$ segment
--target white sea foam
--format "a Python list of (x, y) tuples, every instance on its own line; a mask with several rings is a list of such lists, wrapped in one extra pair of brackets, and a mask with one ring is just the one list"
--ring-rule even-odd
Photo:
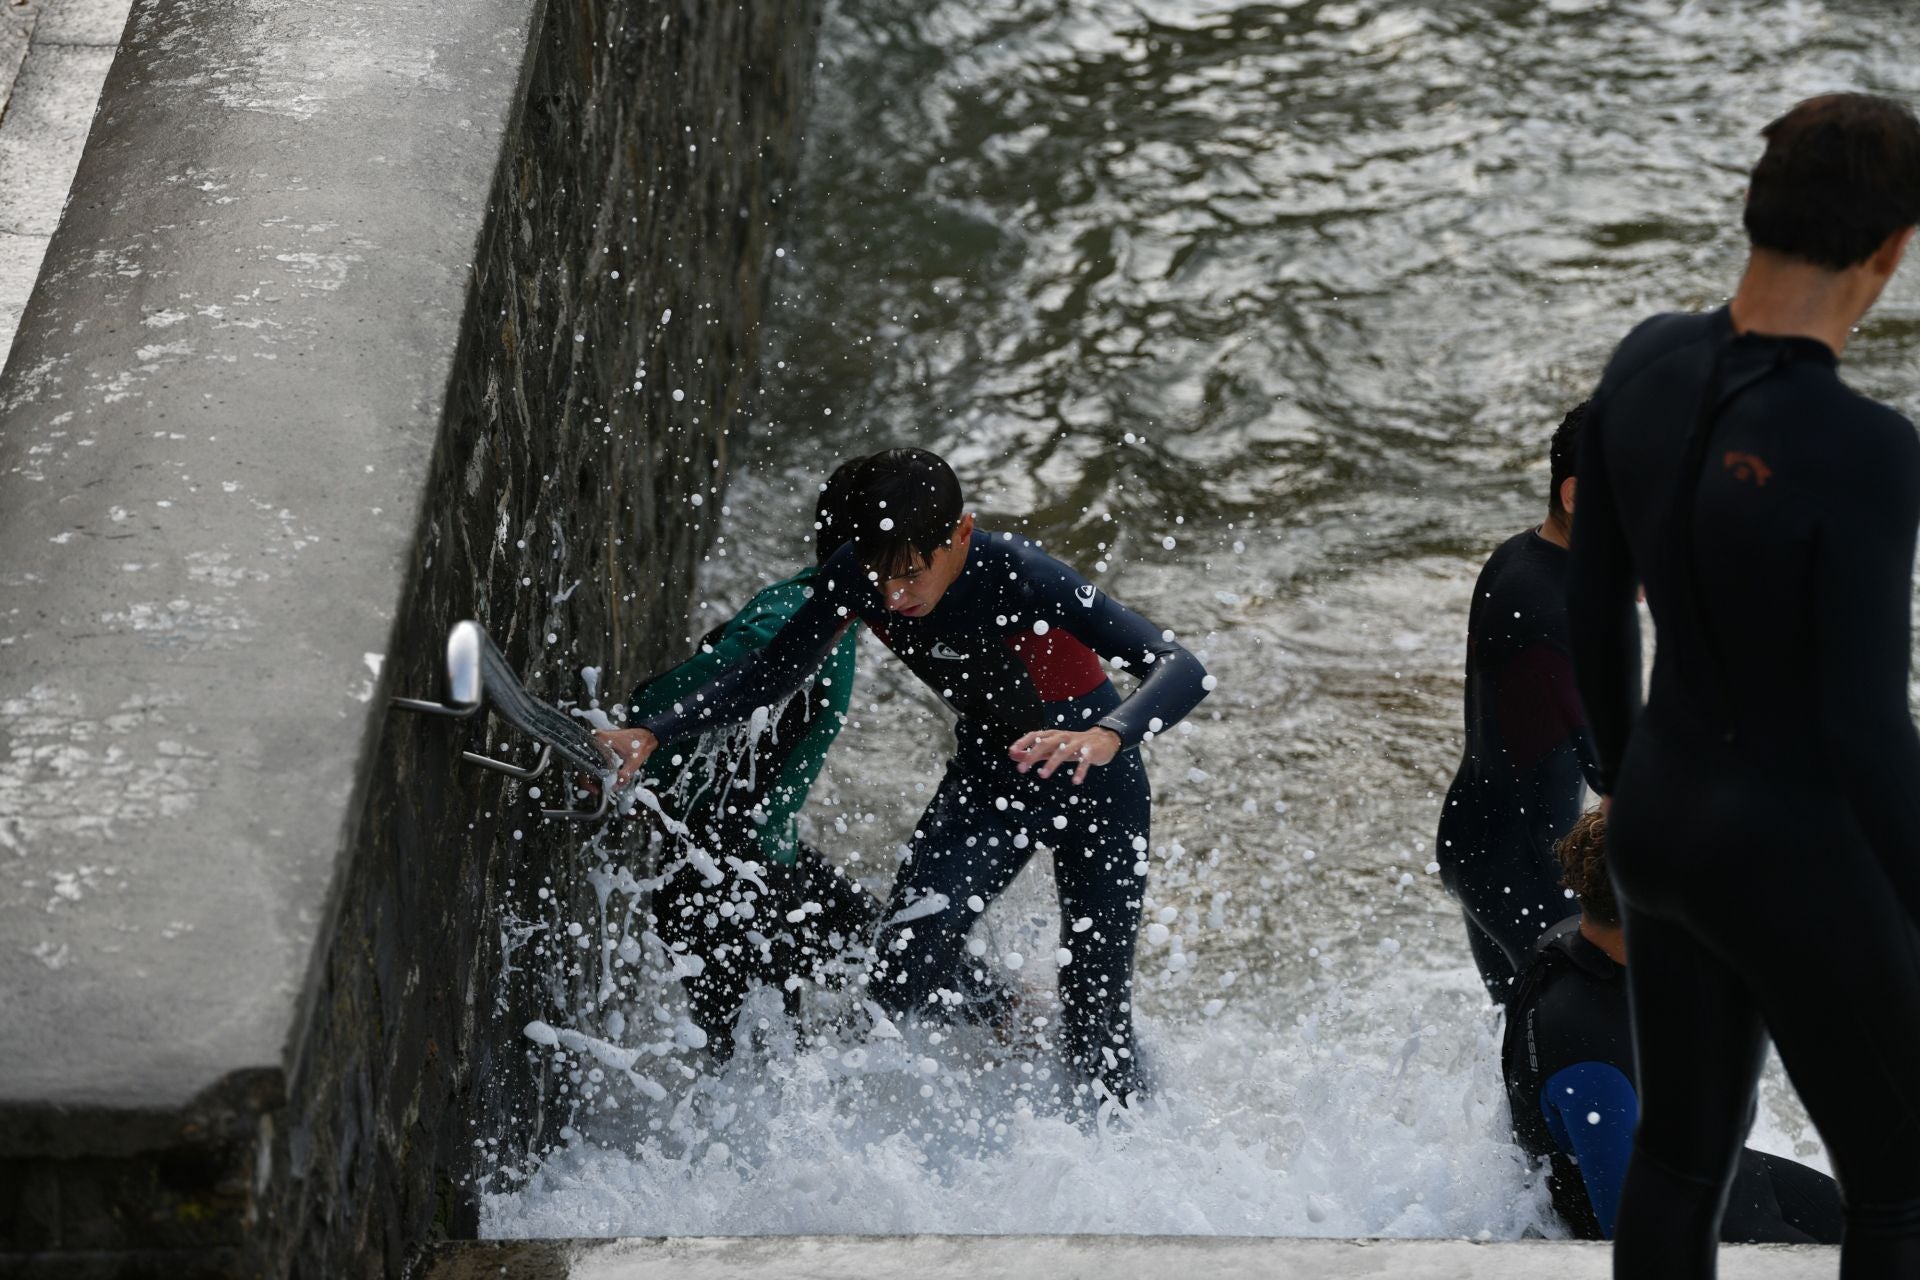
[(1443, 1016), (1460, 1004), (1443, 990), (1466, 975), (1422, 975), (1386, 969), (1371, 990), (1329, 989), (1290, 1025), (1272, 1028), (1251, 1008), (1183, 1024), (1159, 1018), (1141, 1028), (1159, 1091), (1137, 1114), (1071, 1118), (1054, 1105), (1054, 1076), (1046, 1053), (1006, 1048), (982, 1033), (909, 1027), (899, 1040), (853, 1032), (815, 1035), (803, 1046), (776, 1016), (769, 992), (747, 1022), (765, 1018), (770, 1034), (764, 1051), (743, 1051), (723, 1073), (682, 1078), (656, 1103), (626, 1091), (614, 1108), (572, 1121), (569, 1140), (513, 1192), (486, 1197), (483, 1229), (491, 1236), (839, 1233), (1122, 1233), (1435, 1236), (1559, 1235), (1542, 1188), (1511, 1141), (1497, 1066), (1497, 1020), (1491, 1012)]

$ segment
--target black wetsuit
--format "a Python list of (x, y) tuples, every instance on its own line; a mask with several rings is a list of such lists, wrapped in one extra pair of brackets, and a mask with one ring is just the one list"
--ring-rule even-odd
[[(663, 857), (672, 872), (651, 897), (650, 912), (656, 931), (669, 948), (684, 958), (681, 979), (688, 993), (690, 1019), (707, 1035), (707, 1049), (719, 1061), (729, 1060), (744, 1029), (735, 1026), (743, 1001), (755, 984), (779, 988), (789, 1015), (798, 1014), (800, 982), (834, 987), (846, 976), (838, 963), (844, 953), (863, 945), (877, 923), (879, 903), (818, 850), (800, 841), (792, 864), (750, 860), (753, 844), (726, 846), (697, 813), (688, 825), (696, 838), (713, 849), (721, 880), (709, 880), (694, 863), (672, 866), (679, 847), (671, 838), (663, 846)], [(737, 875), (728, 855), (748, 865), (750, 871)]]
[[(1530, 1156), (1549, 1161), (1548, 1181), (1557, 1211), (1580, 1239), (1611, 1238), (1638, 1111), (1627, 992), (1622, 967), (1581, 934), (1577, 916), (1557, 923), (1542, 936), (1509, 1002), (1502, 1065), (1517, 1139)], [(1725, 1241), (1772, 1243), (1839, 1243), (1842, 1219), (1838, 1186), (1825, 1174), (1769, 1153), (1743, 1149), (1720, 1231)]]
[(1587, 781), (1598, 778), (1574, 680), (1565, 619), (1566, 550), (1530, 529), (1507, 540), (1494, 552), (1477, 579), (1470, 608), (1465, 693), (1465, 750), (1445, 800), (1435, 847), (1443, 883), (1462, 904), (1472, 951), (1483, 981), (1496, 1001), (1505, 999), (1544, 927), (1579, 910), (1563, 888), (1554, 846), (1581, 814)]
[[(803, 984), (836, 986), (852, 967), (843, 961), (865, 946), (878, 924), (881, 903), (824, 856), (767, 815), (798, 808), (843, 717), (854, 674), (850, 636), (814, 675), (805, 695), (791, 698), (762, 735), (728, 744), (712, 744), (712, 758), (677, 767), (664, 755), (649, 762), (648, 780), (665, 815), (684, 824), (684, 835), (660, 828), (658, 876), (649, 909), (657, 934), (679, 958), (676, 966), (688, 995), (690, 1019), (706, 1034), (708, 1051), (724, 1062), (737, 1048), (737, 1016), (751, 987), (766, 984), (782, 991), (789, 1016), (797, 1014)], [(673, 690), (698, 682), (727, 656), (751, 651), (797, 608), (800, 576), (762, 590), (741, 612), (703, 637), (693, 658), (645, 683), (628, 698), (630, 708), (669, 706)], [(776, 797), (781, 788), (800, 792), (799, 797)]]
[[(1062, 1054), (1080, 1080), (1098, 1079), (1119, 1099), (1138, 1091), (1131, 1013), (1132, 964), (1147, 866), (1151, 802), (1145, 769), (1134, 746), (1180, 720), (1205, 694), (1207, 679), (1200, 662), (1160, 630), (1021, 537), (977, 531), (962, 571), (931, 613), (914, 618), (890, 612), (846, 545), (822, 567), (812, 597), (768, 646), (683, 701), (676, 712), (636, 721), (663, 741), (749, 718), (758, 707), (778, 705), (816, 666), (846, 619), (857, 616), (956, 712), (957, 750), (911, 841), (876, 942), (871, 992), (891, 1012), (958, 1013), (994, 958), (969, 958), (965, 938), (980, 911), (1011, 882), (1039, 844), (1052, 848), (1061, 913)], [(1045, 727), (1084, 729), (1099, 725), (1118, 734), (1124, 751), (1077, 787), (1064, 768), (1049, 779), (1017, 771), (1006, 750), (1023, 733)], [(1123, 702), (1100, 666), (1100, 656), (1124, 665), (1142, 682)]]
[[(1577, 674), (1612, 803), (1608, 855), (1626, 923), (1642, 1114), (1616, 1235), (1616, 1275), (1642, 1277), (1711, 1275), (1720, 1196), (1735, 1165), (1768, 1033), (1826, 1143), (1849, 1209), (1843, 1269), (1849, 1280), (1920, 1275), (1920, 744), (1908, 708), (1913, 553), (1920, 516), (1920, 445), (1908, 420), (1844, 387), (1831, 349), (1808, 338), (1735, 337), (1725, 309), (1708, 315), (1659, 317), (1636, 328), (1611, 359), (1584, 430), (1568, 602)], [(1659, 640), (1649, 700), (1642, 714), (1635, 583), (1643, 580)]]

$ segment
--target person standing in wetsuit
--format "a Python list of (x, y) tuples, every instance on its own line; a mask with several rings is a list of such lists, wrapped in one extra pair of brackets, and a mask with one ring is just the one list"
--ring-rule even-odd
[[(855, 673), (857, 623), (843, 628), (801, 695), (755, 731), (718, 732), (648, 761), (643, 775), (667, 817), (685, 824), (685, 834), (662, 830), (660, 878), (649, 905), (656, 932), (676, 955), (693, 1022), (706, 1034), (708, 1051), (724, 1062), (735, 1049), (735, 1020), (751, 986), (764, 983), (783, 991), (789, 1014), (796, 1012), (801, 983), (835, 981), (841, 955), (866, 943), (879, 923), (879, 902), (799, 837), (797, 817), (848, 714)], [(811, 566), (762, 589), (734, 616), (705, 635), (691, 658), (643, 683), (626, 701), (630, 718), (660, 714), (742, 658), (765, 647), (807, 600), (819, 568)], [(826, 560), (848, 537), (849, 470), (843, 466), (822, 487), (815, 514), (817, 562)]]
[[(870, 993), (889, 1012), (951, 1017), (984, 961), (967, 953), (969, 929), (1042, 844), (1051, 848), (1061, 911), (1061, 1051), (1082, 1104), (1107, 1096), (1124, 1103), (1142, 1088), (1132, 1031), (1132, 966), (1148, 865), (1151, 796), (1138, 745), (1184, 718), (1213, 684), (1198, 660), (1170, 637), (1022, 537), (977, 529), (950, 466), (929, 451), (900, 448), (858, 462), (852, 540), (831, 556), (814, 581), (812, 597), (766, 647), (663, 714), (602, 738), (624, 759), (623, 780), (661, 744), (743, 720), (791, 695), (849, 620), (861, 620), (957, 713), (955, 754), (908, 847), (875, 946)], [(1123, 699), (1101, 670), (1101, 657), (1126, 668), (1140, 683)]]
[(1472, 953), (1488, 993), (1504, 1002), (1543, 927), (1578, 910), (1562, 889), (1553, 845), (1579, 816), (1588, 782), (1597, 780), (1591, 745), (1574, 682), (1565, 616), (1565, 572), (1576, 497), (1575, 462), (1586, 403), (1567, 413), (1551, 439), (1548, 515), (1542, 524), (1511, 537), (1494, 552), (1476, 581), (1470, 607), (1465, 692), (1465, 747), (1460, 765), (1445, 799), (1435, 842), (1443, 884), (1462, 906)]
[[(1530, 1156), (1548, 1163), (1547, 1179), (1556, 1210), (1579, 1239), (1612, 1239), (1638, 1108), (1625, 971), (1626, 947), (1605, 855), (1605, 817), (1594, 809), (1582, 816), (1556, 847), (1568, 887), (1580, 903), (1579, 915), (1557, 922), (1541, 936), (1508, 1004), (1501, 1062), (1517, 1140)], [(1760, 1243), (1840, 1243), (1843, 1217), (1838, 1187), (1830, 1176), (1781, 1157), (1743, 1147), (1721, 1224), (1723, 1241)]]
[[(1753, 249), (1731, 304), (1705, 315), (1661, 315), (1638, 326), (1614, 352), (1593, 402), (1578, 469), (1581, 514), (1572, 544), (1568, 599), (1577, 674), (1610, 802), (1610, 859), (1624, 919), (1641, 1114), (1616, 1228), (1615, 1275), (1636, 1280), (1712, 1276), (1722, 1203), (1739, 1154), (1769, 1033), (1826, 1144), (1848, 1208), (1841, 1270), (1848, 1280), (1920, 1276), (1920, 740), (1909, 713), (1912, 577), (1920, 504), (1920, 442), (1907, 418), (1847, 388), (1836, 372), (1839, 354), (1902, 260), (1920, 215), (1920, 122), (1900, 103), (1847, 93), (1805, 101), (1763, 130), (1767, 147), (1751, 177), (1744, 218)], [(1650, 696), (1642, 713), (1635, 583), (1643, 583), (1658, 639)]]

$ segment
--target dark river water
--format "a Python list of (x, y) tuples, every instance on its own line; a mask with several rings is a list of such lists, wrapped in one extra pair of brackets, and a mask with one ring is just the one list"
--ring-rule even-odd
[[(855, 1046), (822, 1036), (719, 1077), (656, 1069), (666, 1097), (618, 1096), (518, 1192), (488, 1202), (492, 1234), (577, 1235), (818, 1231), (1069, 1231), (1510, 1236), (1559, 1232), (1509, 1139), (1497, 1068), (1498, 1021), (1477, 988), (1457, 912), (1428, 868), (1439, 799), (1458, 759), (1466, 596), (1487, 553), (1544, 514), (1547, 437), (1633, 322), (1653, 311), (1713, 307), (1733, 290), (1744, 254), (1738, 207), (1761, 125), (1803, 96), (1845, 87), (1920, 99), (1920, 37), (1905, 3), (1235, 3), (1230, 0), (841, 0), (827, 17), (805, 171), (793, 193), (766, 400), (730, 491), (725, 538), (704, 575), (700, 631), (807, 554), (813, 490), (842, 456), (903, 443), (938, 449), (954, 461), (985, 524), (1035, 535), (1202, 654), (1221, 683), (1185, 731), (1154, 748), (1155, 847), (1139, 972), (1142, 1038), (1163, 1085), (1148, 1115), (1091, 1135), (1027, 1105), (1017, 1071), (952, 1068), (937, 1044)], [(947, 718), (876, 645), (863, 651), (855, 714), (809, 810), (818, 844), (881, 889), (940, 768)], [(1847, 350), (1846, 377), (1911, 414), (1920, 409), (1920, 285), (1910, 267)], [(1041, 858), (985, 921), (992, 950), (1050, 954), (1055, 906)], [(1766, 1087), (1755, 1143), (1820, 1163), (1821, 1149), (1776, 1069)]]

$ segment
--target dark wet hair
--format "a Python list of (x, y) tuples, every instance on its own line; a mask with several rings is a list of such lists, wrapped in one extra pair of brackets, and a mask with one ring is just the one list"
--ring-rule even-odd
[(1579, 438), (1585, 423), (1591, 401), (1587, 400), (1577, 405), (1567, 413), (1553, 433), (1550, 446), (1550, 476), (1549, 509), (1555, 515), (1565, 515), (1561, 497), (1561, 482), (1576, 475)]
[(963, 495), (957, 476), (942, 457), (920, 448), (889, 449), (855, 460), (854, 496), (852, 502), (853, 540), (859, 564), (884, 580), (897, 574), (918, 559), (924, 561), (949, 540), (963, 513)]
[(821, 487), (815, 511), (815, 537), (816, 562), (823, 564), (837, 550), (851, 540), (853, 532), (852, 502), (854, 498), (858, 465), (863, 460), (855, 458), (842, 463)]
[(1751, 243), (1834, 271), (1863, 262), (1895, 233), (1920, 223), (1920, 120), (1902, 103), (1874, 95), (1842, 93), (1805, 100), (1760, 131), (1768, 144), (1751, 176), (1743, 220)]
[(1574, 893), (1586, 915), (1600, 924), (1616, 925), (1620, 923), (1619, 910), (1607, 864), (1605, 843), (1606, 821), (1602, 810), (1595, 808), (1584, 813), (1556, 845), (1555, 851), (1563, 870), (1562, 884)]

